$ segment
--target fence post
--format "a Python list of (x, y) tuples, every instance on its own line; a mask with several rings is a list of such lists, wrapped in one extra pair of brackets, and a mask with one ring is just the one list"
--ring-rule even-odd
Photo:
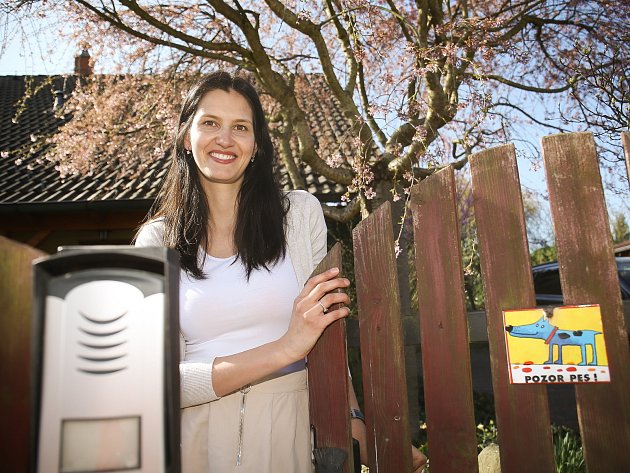
[[(354, 469), (352, 442), (349, 413), (347, 349), (346, 340), (346, 320), (342, 319), (331, 324), (324, 332), (308, 356), (309, 404), (311, 425), (314, 431), (316, 446), (314, 453), (316, 461), (316, 472), (336, 473), (337, 472), (352, 473)], [(317, 275), (333, 267), (342, 268), (341, 247), (337, 242), (311, 275)], [(337, 309), (338, 304), (330, 309)]]
[(542, 141), (544, 161), (548, 184), (553, 225), (556, 238), (561, 282), (565, 305), (595, 303), (600, 304), (611, 379), (611, 383), (581, 384), (575, 386), (578, 414), (588, 472), (613, 472), (630, 471), (630, 354), (610, 231), (594, 140), (590, 133), (573, 133), (543, 137)]
[(509, 379), (502, 310), (535, 307), (535, 302), (529, 254), (525, 229), (525, 222), (514, 145), (505, 145), (477, 153), (470, 157), (474, 209), (477, 229), (486, 304), (487, 325), (502, 470), (509, 473), (530, 472), (554, 472), (555, 468), (546, 385), (511, 385)]
[(32, 281), (32, 260), (46, 255), (43, 252), (0, 236), (0, 298), (2, 309), (0, 320), (0, 331), (3, 335), (3, 340), (0, 346), (0, 417), (3, 427), (0, 431), (0, 471), (13, 472), (27, 471), (29, 463), (31, 388), (31, 357)]
[(458, 219), (456, 203), (454, 171), (450, 166), (426, 179), (412, 189), (411, 198), (413, 217), (416, 270), (417, 278), (424, 385), (430, 459), (432, 470), (445, 473), (478, 472), (477, 449), (473, 402), (467, 315), (464, 297), (464, 287)]
[(365, 408), (370, 473), (397, 472), (406, 473), (411, 471), (411, 445), (408, 421), (408, 410), (399, 296), (394, 244), (391, 221), (391, 205), (387, 201), (368, 217), (357, 225), (353, 231), (356, 289), (357, 293)]

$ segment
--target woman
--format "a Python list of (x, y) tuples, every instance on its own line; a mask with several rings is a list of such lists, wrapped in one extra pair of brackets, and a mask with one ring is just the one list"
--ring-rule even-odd
[[(349, 280), (338, 277), (338, 268), (306, 280), (326, 252), (326, 227), (319, 202), (303, 190), (283, 194), (274, 176), (274, 150), (257, 92), (246, 80), (219, 71), (202, 79), (189, 91), (182, 108), (172, 154), (171, 166), (150, 221), (141, 228), (135, 243), (139, 246), (169, 246), (179, 251), (181, 262), (180, 294), (182, 433), (182, 464), (184, 472), (308, 472), (312, 470), (307, 384), (304, 359), (327, 325), (348, 314), (346, 293), (333, 291), (347, 287)], [(361, 421), (352, 420), (357, 439), (366, 438)], [(349, 394), (356, 409), (354, 391)]]

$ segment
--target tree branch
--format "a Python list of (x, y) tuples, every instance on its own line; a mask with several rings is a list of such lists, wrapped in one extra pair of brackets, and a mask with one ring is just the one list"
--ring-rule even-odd
[(150, 25), (172, 37), (177, 38), (189, 44), (193, 44), (205, 49), (217, 51), (229, 51), (238, 53), (242, 56), (246, 56), (249, 51), (235, 43), (210, 43), (199, 39), (174, 28), (167, 24), (160, 21), (138, 5), (137, 1), (125, 0), (120, 0), (120, 2), (141, 19)]
[[(352, 95), (356, 86), (356, 82), (358, 65), (353, 50), (348, 31), (344, 28), (339, 18), (339, 14), (335, 12), (333, 2), (333, 0), (326, 0), (326, 5), (329, 15), (333, 22), (342, 45), (345, 57), (350, 70), (348, 74), (349, 76), (346, 84), (345, 91), (347, 94)], [(347, 22), (353, 27), (355, 26), (349, 13), (345, 11), (344, 16)]]
[(359, 197), (355, 197), (344, 207), (333, 207), (325, 205), (322, 205), (323, 212), (325, 217), (337, 222), (342, 223), (346, 223), (351, 221), (359, 214), (361, 207), (361, 203)]
[(564, 92), (572, 88), (575, 82), (574, 79), (569, 81), (569, 83), (562, 87), (553, 89), (536, 87), (523, 84), (516, 82), (498, 75), (490, 74), (476, 74), (466, 73), (464, 77), (480, 80), (494, 80), (514, 88), (531, 92), (548, 94), (552, 94)]
[(212, 50), (211, 46), (208, 42), (208, 47), (203, 49), (192, 48), (187, 46), (151, 36), (140, 32), (128, 26), (117, 16), (112, 16), (104, 11), (100, 10), (84, 0), (73, 0), (80, 4), (106, 22), (129, 35), (148, 42), (152, 44), (164, 46), (179, 50), (192, 55), (222, 61), (236, 65), (241, 64), (249, 59), (247, 56), (242, 57), (241, 60), (223, 54), (215, 53), (210, 53), (206, 50)]
[(511, 108), (516, 110), (522, 114), (535, 123), (548, 128), (554, 129), (561, 132), (568, 132), (569, 130), (538, 120), (530, 114), (526, 112), (521, 108), (515, 105), (508, 102), (498, 102), (490, 106), (489, 108), (495, 108), (493, 107), (503, 106)]

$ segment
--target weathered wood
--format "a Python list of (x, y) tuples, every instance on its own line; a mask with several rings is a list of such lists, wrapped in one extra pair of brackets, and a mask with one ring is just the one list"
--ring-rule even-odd
[(474, 208), (477, 227), (486, 305), (489, 348), (490, 352), (502, 471), (513, 473), (524, 472), (551, 472), (555, 471), (548, 401), (545, 386), (510, 384), (509, 379), (502, 310), (536, 307), (525, 227), (525, 223), (514, 145), (505, 145), (477, 153), (470, 158)]
[(368, 442), (369, 467), (371, 472), (411, 472), (410, 436), (408, 422), (408, 410), (404, 360), (404, 351), (400, 315), (400, 306), (390, 205), (387, 201), (353, 230), (356, 288), (358, 304), (365, 410)]
[(32, 279), (31, 264), (34, 259), (44, 256), (43, 252), (0, 236), (0, 304), (2, 311), (0, 318), (0, 333), (4, 334), (0, 347), (0, 416), (2, 428), (0, 430), (0, 472), (22, 472), (28, 470), (30, 437), (29, 438), (31, 386), (30, 378), (31, 372), (31, 328), (32, 306)]
[(630, 132), (622, 132), (621, 135), (624, 150), (626, 169), (628, 181), (628, 185), (630, 186)]
[(630, 354), (626, 329), (623, 317), (618, 279), (594, 140), (590, 133), (574, 133), (543, 137), (543, 155), (549, 190), (551, 211), (557, 247), (561, 282), (566, 305), (600, 303), (611, 379), (611, 383), (575, 385), (579, 421), (588, 472), (615, 472), (630, 471)]
[(412, 205), (415, 246), (415, 258), (420, 319), (425, 401), (431, 469), (443, 473), (478, 472), (476, 430), (475, 426), (467, 317), (464, 295), (464, 285), (454, 177), (453, 169), (449, 167), (426, 179), (412, 189)]
[[(315, 432), (317, 471), (327, 471), (323, 464), (328, 461), (337, 463), (339, 459), (339, 451), (333, 449), (340, 449), (346, 452), (347, 458), (343, 465), (343, 469), (336, 470), (330, 465), (328, 471), (342, 471), (346, 473), (352, 473), (354, 469), (352, 442), (349, 413), (347, 352), (346, 339), (346, 320), (342, 319), (330, 325), (324, 332), (308, 356), (308, 369), (311, 424)], [(331, 250), (314, 271), (313, 275), (319, 274), (333, 267), (342, 268), (341, 247), (338, 242)]]

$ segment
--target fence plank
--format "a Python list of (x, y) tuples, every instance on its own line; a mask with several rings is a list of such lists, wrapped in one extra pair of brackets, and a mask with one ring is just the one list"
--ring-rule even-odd
[(613, 472), (630, 471), (630, 354), (608, 221), (594, 140), (590, 133), (573, 133), (543, 137), (543, 154), (549, 190), (552, 219), (556, 237), (560, 274), (565, 304), (600, 303), (601, 309), (611, 380), (608, 384), (575, 385), (578, 414), (588, 472)]
[(449, 167), (426, 179), (412, 189), (411, 197), (413, 217), (416, 268), (418, 292), (425, 399), (431, 469), (443, 473), (478, 472), (476, 431), (474, 415), (467, 317), (464, 295), (464, 287), (454, 174), (453, 169)]
[[(317, 471), (342, 471), (346, 473), (353, 473), (354, 467), (351, 430), (349, 417), (347, 348), (346, 343), (346, 320), (342, 319), (330, 325), (324, 332), (308, 356), (309, 401), (311, 425), (315, 432)], [(338, 242), (328, 253), (315, 270), (313, 276), (321, 273), (333, 267), (342, 268), (341, 247)], [(333, 450), (325, 449), (336, 448), (346, 452), (347, 457), (342, 470), (331, 468), (338, 458)], [(328, 465), (331, 469), (324, 469), (324, 465)], [(331, 311), (339, 306), (335, 305)]]
[(0, 431), (0, 471), (13, 472), (27, 471), (29, 459), (29, 442), (31, 385), (30, 381), (32, 296), (32, 284), (31, 261), (45, 255), (43, 252), (0, 236), (0, 304), (2, 308), (0, 319), (0, 333), (4, 334), (0, 349), (0, 417), (3, 427)]
[(476, 219), (486, 304), (488, 336), (499, 439), (502, 471), (513, 473), (524, 472), (554, 472), (555, 468), (546, 387), (542, 385), (511, 385), (509, 379), (502, 310), (535, 307), (535, 301), (520, 187), (514, 145), (505, 145), (477, 153), (470, 158), (472, 178), (474, 209)]
[(411, 471), (411, 445), (408, 421), (408, 410), (398, 284), (395, 258), (390, 203), (386, 202), (353, 230), (356, 287), (358, 303), (365, 410), (368, 441), (368, 451), (370, 472), (398, 472), (405, 473)]

